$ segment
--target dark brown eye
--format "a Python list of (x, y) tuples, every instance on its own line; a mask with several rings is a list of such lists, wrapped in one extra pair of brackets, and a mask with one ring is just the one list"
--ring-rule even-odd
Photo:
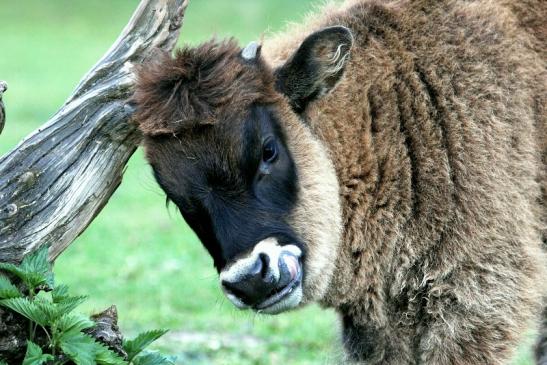
[(264, 142), (263, 147), (262, 156), (262, 160), (267, 163), (270, 163), (276, 160), (278, 154), (278, 150), (277, 145), (274, 139), (273, 138), (269, 138)]

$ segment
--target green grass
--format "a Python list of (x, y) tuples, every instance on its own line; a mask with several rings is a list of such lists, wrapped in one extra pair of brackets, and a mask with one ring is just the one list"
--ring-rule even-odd
[[(221, 295), (216, 274), (209, 257), (199, 242), (174, 209), (166, 210), (163, 194), (156, 185), (140, 150), (130, 162), (122, 184), (103, 211), (84, 233), (58, 260), (55, 267), (57, 281), (70, 285), (75, 294), (87, 294), (91, 296), (83, 310), (99, 311), (114, 303), (118, 306), (122, 330), (130, 334), (150, 328), (169, 328), (173, 331), (157, 345), (167, 352), (179, 355), (181, 364), (336, 364), (340, 362), (341, 350), (338, 344), (338, 326), (334, 312), (312, 306), (296, 312), (271, 317), (236, 311)], [(9, 82), (9, 89), (5, 96), (8, 114), (7, 125), (0, 139), (0, 154), (7, 152), (21, 139), (51, 116), (70, 93), (79, 80), (107, 49), (116, 38), (136, 6), (137, 1), (25, 0), (6, 3), (0, 6), (0, 78)], [(268, 32), (280, 30), (286, 21), (298, 21), (311, 7), (310, 0), (237, 0), (191, 0), (180, 40), (194, 44), (207, 39), (212, 35), (237, 37), (243, 44)], [(514, 364), (531, 365), (530, 354), (523, 350)]]

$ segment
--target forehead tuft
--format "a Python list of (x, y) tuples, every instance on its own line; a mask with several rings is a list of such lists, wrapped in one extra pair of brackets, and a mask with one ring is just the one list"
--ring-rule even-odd
[(278, 97), (274, 89), (273, 74), (260, 58), (248, 61), (241, 56), (241, 49), (234, 38), (222, 41), (211, 40), (196, 47), (186, 47), (177, 51), (174, 57), (164, 53), (159, 54), (154, 60), (137, 68), (137, 78), (133, 98), (137, 108), (134, 118), (140, 129), (145, 135), (153, 135), (177, 133), (201, 124), (214, 124), (221, 120), (227, 120), (245, 114), (251, 104), (255, 103), (268, 104), (273, 103)]

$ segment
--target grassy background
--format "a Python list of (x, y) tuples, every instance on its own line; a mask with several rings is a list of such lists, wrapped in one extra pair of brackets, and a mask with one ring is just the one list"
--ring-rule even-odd
[[(341, 351), (338, 344), (338, 327), (334, 312), (313, 307), (275, 317), (238, 312), (222, 297), (211, 259), (174, 209), (166, 210), (162, 193), (156, 185), (139, 149), (130, 162), (123, 183), (104, 210), (85, 232), (57, 261), (55, 271), (58, 281), (69, 284), (74, 293), (93, 295), (83, 309), (87, 311), (99, 311), (114, 303), (118, 306), (122, 331), (131, 334), (150, 328), (170, 328), (171, 332), (157, 345), (164, 351), (178, 355), (180, 364), (336, 364), (341, 361)], [(55, 112), (85, 73), (111, 45), (137, 5), (137, 1), (32, 0), (14, 1), (0, 0), (0, 78), (8, 81), (9, 89), (5, 97), (8, 115), (7, 124), (0, 140), (0, 156)], [(311, 0), (191, 0), (180, 40), (194, 44), (207, 39), (212, 35), (237, 37), (243, 44), (270, 32), (280, 30), (286, 21), (298, 21), (311, 7)], [(515, 363), (520, 365), (531, 364), (528, 351), (522, 351)]]

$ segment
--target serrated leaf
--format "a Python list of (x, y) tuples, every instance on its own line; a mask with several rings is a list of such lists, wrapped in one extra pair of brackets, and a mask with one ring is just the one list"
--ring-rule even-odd
[(51, 271), (51, 265), (47, 259), (48, 251), (47, 247), (44, 246), (36, 251), (26, 256), (20, 266), (9, 263), (0, 263), (0, 270), (2, 270), (13, 274), (23, 281), (30, 291), (42, 285), (46, 285), (51, 288), (53, 288), (53, 274)]
[(39, 287), (47, 287), (51, 288), (50, 281), (52, 280), (51, 277), (50, 273), (45, 274), (41, 273), (32, 272), (28, 272), (24, 275), (26, 275), (26, 279), (24, 282), (30, 290), (33, 290)]
[(53, 274), (51, 270), (51, 265), (48, 260), (48, 246), (41, 246), (39, 249), (25, 256), (19, 268), (25, 272), (27, 276), (26, 282), (33, 288), (35, 288), (41, 285), (46, 285), (52, 289), (54, 285), (53, 280)]
[(27, 349), (25, 357), (22, 365), (41, 365), (48, 361), (55, 359), (52, 355), (48, 354), (43, 354), (42, 349), (37, 345), (30, 341), (27, 341)]
[(131, 340), (125, 341), (123, 345), (124, 349), (128, 355), (128, 361), (131, 362), (133, 358), (141, 352), (148, 346), (166, 333), (169, 330), (154, 330), (140, 333), (135, 339)]
[(61, 312), (62, 313), (68, 313), (72, 311), (81, 304), (87, 300), (88, 296), (67, 296), (56, 303), (57, 307)]
[(74, 329), (62, 334), (60, 338), (60, 346), (63, 352), (77, 365), (127, 365), (128, 363), (112, 351), (91, 337), (76, 330)]
[(62, 332), (77, 331), (81, 331), (85, 329), (93, 327), (96, 324), (92, 320), (85, 316), (80, 314), (72, 314), (69, 313), (62, 315), (59, 319), (56, 324), (57, 328)]
[(21, 297), (19, 298), (13, 298), (0, 300), (0, 305), (8, 308), (22, 315), (30, 320), (39, 324), (43, 326), (47, 326), (47, 315), (41, 311), (39, 307), (33, 302), (26, 298)]
[(3, 275), (0, 275), (0, 299), (6, 299), (20, 297), (22, 296), (17, 287), (11, 283), (9, 279)]
[(73, 297), (67, 297), (58, 303), (53, 303), (51, 297), (43, 294), (45, 292), (40, 292), (35, 298), (33, 302), (45, 316), (48, 324), (56, 322), (60, 317), (73, 311), (73, 309), (83, 302), (87, 297), (83, 296)]
[(151, 351), (138, 356), (133, 360), (132, 364), (135, 365), (175, 365), (175, 358), (166, 356), (158, 352), (153, 352)]
[(19, 267), (26, 272), (48, 273), (51, 270), (51, 266), (48, 260), (48, 247), (44, 245), (39, 248), (35, 251), (25, 256)]
[(113, 351), (109, 349), (102, 344), (98, 343), (98, 347), (96, 353), (96, 357), (95, 359), (98, 365), (127, 365), (128, 363), (121, 357)]
[(21, 269), (17, 266), (13, 264), (0, 262), (0, 270), (10, 273), (16, 276), (24, 282), (27, 278), (26, 272)]
[(95, 356), (97, 349), (97, 343), (90, 337), (76, 330), (71, 330), (62, 334), (59, 339), (59, 343), (62, 350), (76, 365), (96, 365)]
[(51, 294), (53, 302), (56, 303), (60, 302), (69, 297), (68, 290), (68, 286), (63, 284), (57, 286), (52, 290)]
[(36, 297), (33, 302), (36, 306), (43, 314), (45, 318), (46, 323), (50, 324), (56, 321), (63, 313), (58, 309), (54, 303), (47, 299), (42, 297)]

